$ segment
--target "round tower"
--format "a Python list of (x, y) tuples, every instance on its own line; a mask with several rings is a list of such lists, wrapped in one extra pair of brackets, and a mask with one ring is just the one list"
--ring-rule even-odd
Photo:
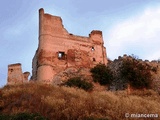
[(52, 82), (53, 76), (53, 68), (51, 64), (51, 59), (47, 59), (50, 58), (51, 58), (49, 45), (50, 37), (50, 36), (51, 35), (47, 34), (48, 28), (47, 30), (48, 19), (50, 18), (47, 18), (43, 8), (42, 8), (40, 9), (39, 10), (39, 43), (37, 55), (37, 81), (42, 82), (43, 82), (47, 83)]

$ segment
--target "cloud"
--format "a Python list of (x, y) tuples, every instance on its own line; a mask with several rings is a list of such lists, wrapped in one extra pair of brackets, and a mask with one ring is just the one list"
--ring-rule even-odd
[(159, 47), (160, 41), (160, 5), (159, 7), (153, 8), (147, 8), (142, 12), (137, 15), (131, 17), (121, 22), (120, 22), (113, 27), (112, 28), (109, 32), (107, 37), (105, 38), (106, 42), (108, 56), (112, 59), (114, 59), (118, 57), (118, 56), (122, 56), (124, 54), (134, 54), (139, 56), (140, 58), (145, 59), (150, 59), (148, 60), (154, 59), (158, 59), (160, 56), (160, 45)]

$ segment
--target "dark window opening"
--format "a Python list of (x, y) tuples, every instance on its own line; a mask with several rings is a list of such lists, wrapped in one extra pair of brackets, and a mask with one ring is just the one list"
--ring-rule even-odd
[(12, 72), (13, 72), (13, 69), (9, 70)]
[(65, 52), (58, 52), (58, 59), (63, 60), (65, 60)]
[(94, 63), (96, 60), (94, 57), (93, 59)]
[(94, 51), (95, 51), (95, 48), (93, 46), (91, 50)]

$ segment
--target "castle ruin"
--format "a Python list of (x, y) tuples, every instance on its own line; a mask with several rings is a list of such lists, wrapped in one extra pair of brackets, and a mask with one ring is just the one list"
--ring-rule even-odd
[(46, 83), (50, 83), (54, 82), (54, 77), (62, 71), (66, 70), (68, 68), (77, 68), (75, 69), (84, 68), (90, 68), (94, 66), (99, 63), (106, 64), (107, 64), (107, 60), (106, 49), (103, 45), (104, 45), (103, 39), (102, 32), (98, 30), (94, 30), (90, 33), (88, 37), (79, 36), (68, 33), (68, 32), (64, 27), (62, 23), (62, 19), (60, 17), (51, 15), (46, 13), (44, 13), (44, 9), (42, 7), (39, 11), (39, 44), (32, 62), (32, 78), (33, 80), (42, 82)]
[(30, 74), (31, 73), (27, 72), (22, 73), (22, 71), (21, 64), (19, 63), (15, 63), (17, 64), (12, 64), (8, 65), (8, 73), (7, 84), (9, 85), (20, 84), (28, 82), (28, 77)]
[[(92, 78), (89, 69), (100, 63), (107, 65), (114, 71), (115, 76), (119, 76), (118, 68), (121, 64), (122, 60), (128, 58), (130, 59), (132, 57), (125, 55), (108, 63), (106, 52), (106, 48), (103, 46), (104, 44), (102, 32), (98, 30), (94, 30), (90, 33), (88, 37), (74, 35), (69, 33), (64, 27), (62, 23), (62, 19), (60, 17), (51, 15), (46, 13), (45, 14), (43, 9), (39, 9), (39, 42), (38, 47), (32, 61), (32, 75), (31, 80), (50, 84), (61, 84), (62, 81), (72, 77), (82, 76), (83, 75), (85, 79), (91, 80)], [(21, 63), (12, 64), (8, 65), (8, 73), (7, 84), (11, 85), (14, 84), (18, 84), (27, 83), (28, 81), (29, 72), (22, 73)], [(159, 79), (160, 81), (160, 62), (155, 61), (149, 62), (150, 61), (145, 61), (139, 60), (157, 69), (157, 73), (153, 74), (153, 83), (156, 89), (159, 89), (160, 84)], [(119, 89), (123, 89), (123, 84), (120, 79), (116, 79), (115, 83), (112, 87)], [(119, 78), (121, 77), (116, 77)]]

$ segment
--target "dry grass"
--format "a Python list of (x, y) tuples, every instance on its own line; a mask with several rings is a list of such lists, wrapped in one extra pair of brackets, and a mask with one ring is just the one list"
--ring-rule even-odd
[[(135, 92), (131, 95), (127, 95), (126, 91), (110, 92), (95, 92), (97, 91), (90, 92), (86, 92), (82, 90), (73, 88), (62, 87), (58, 87), (54, 86), (30, 83), (30, 84), (10, 86), (6, 86), (0, 90), (0, 114), (14, 114), (26, 112), (29, 113), (38, 113), (52, 120), (78, 120), (76, 119), (89, 120), (126, 120), (125, 113), (158, 113), (160, 116), (160, 95), (155, 92), (150, 90), (143, 92)], [(141, 118), (137, 120), (146, 120), (146, 118)], [(152, 120), (150, 117), (148, 120)], [(158, 120), (157, 118), (154, 120)]]

